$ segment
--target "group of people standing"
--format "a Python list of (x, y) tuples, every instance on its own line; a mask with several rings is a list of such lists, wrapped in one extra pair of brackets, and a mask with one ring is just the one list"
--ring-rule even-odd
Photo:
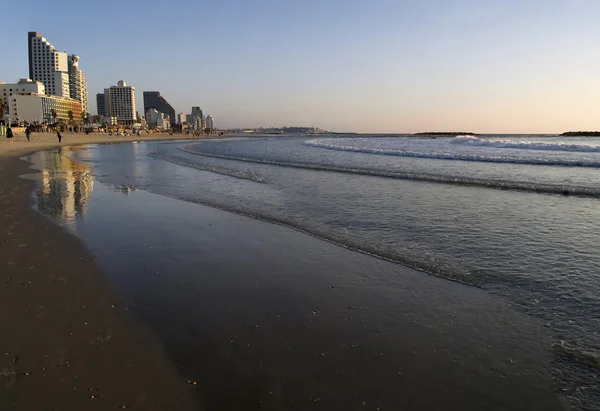
[[(6, 130), (6, 138), (11, 142), (13, 141), (14, 133), (11, 127), (9, 125)], [(28, 142), (31, 138), (31, 131), (30, 127), (27, 127), (25, 130), (25, 134)]]
[[(6, 130), (6, 137), (11, 143), (13, 140), (14, 134), (12, 129), (9, 125)], [(25, 135), (27, 139), (27, 141), (31, 141), (31, 134), (32, 132), (30, 127), (25, 128)], [(57, 138), (59, 143), (61, 143), (62, 139), (62, 134), (61, 136), (60, 130), (57, 129), (56, 132)]]

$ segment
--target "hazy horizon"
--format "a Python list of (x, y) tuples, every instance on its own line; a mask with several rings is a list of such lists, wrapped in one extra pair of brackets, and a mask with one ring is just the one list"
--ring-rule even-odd
[(142, 91), (157, 90), (180, 112), (190, 113), (191, 106), (200, 106), (206, 114), (213, 115), (217, 128), (311, 126), (339, 132), (406, 133), (425, 131), (466, 131), (478, 133), (559, 133), (570, 130), (597, 130), (600, 87), (596, 72), (600, 57), (594, 50), (600, 36), (596, 27), (600, 3), (588, 0), (560, 1), (556, 0), (502, 1), (312, 1), (291, 4), (275, 1), (186, 1), (170, 5), (153, 1), (135, 2), (76, 3), (59, 0), (49, 6), (37, 0), (25, 11), (20, 4), (5, 4), (4, 32), (10, 37), (1, 50), (8, 64), (0, 65), (0, 81), (13, 82), (28, 76), (27, 31), (38, 31), (59, 50), (82, 56), (80, 66), (88, 81), (90, 114), (96, 113), (95, 94), (122, 79), (136, 88), (138, 109), (142, 113)]

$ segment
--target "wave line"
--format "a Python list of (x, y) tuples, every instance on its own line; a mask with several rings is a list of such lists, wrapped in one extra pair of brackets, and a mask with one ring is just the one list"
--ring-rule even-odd
[(276, 160), (260, 159), (204, 152), (194, 150), (192, 145), (177, 147), (181, 151), (196, 155), (262, 164), (322, 171), (335, 172), (399, 179), (468, 186), (476, 186), (494, 189), (521, 191), (555, 195), (566, 195), (580, 197), (600, 198), (600, 188), (576, 186), (568, 186), (512, 181), (488, 180), (458, 176), (429, 174), (379, 170), (360, 168), (350, 168), (298, 162), (285, 162)]

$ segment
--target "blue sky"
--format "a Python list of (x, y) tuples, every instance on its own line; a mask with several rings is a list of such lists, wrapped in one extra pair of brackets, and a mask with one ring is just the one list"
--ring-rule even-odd
[(99, 3), (58, 0), (51, 2), (32, 0), (25, 9), (22, 3), (2, 4), (4, 39), (1, 44), (0, 81), (10, 82), (27, 76), (27, 31), (38, 31), (58, 49), (81, 55), (80, 66), (87, 77), (91, 113), (95, 113), (95, 94), (121, 79), (136, 87), (139, 108), (144, 90), (159, 90), (179, 112), (190, 112), (191, 105), (200, 105), (206, 114), (212, 114), (218, 127), (246, 127), (296, 125), (316, 126), (336, 131), (377, 132), (405, 132), (439, 130), (459, 130), (479, 132), (559, 132), (571, 129), (600, 129), (600, 52), (600, 0), (413, 0), (409, 1), (355, 0), (160, 1), (110, 0)]

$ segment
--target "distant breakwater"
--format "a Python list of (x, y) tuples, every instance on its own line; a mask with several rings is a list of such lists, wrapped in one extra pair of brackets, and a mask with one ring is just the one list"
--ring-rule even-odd
[(576, 137), (581, 136), (596, 137), (600, 137), (600, 131), (569, 131), (561, 134), (559, 135), (561, 136), (565, 136)]

